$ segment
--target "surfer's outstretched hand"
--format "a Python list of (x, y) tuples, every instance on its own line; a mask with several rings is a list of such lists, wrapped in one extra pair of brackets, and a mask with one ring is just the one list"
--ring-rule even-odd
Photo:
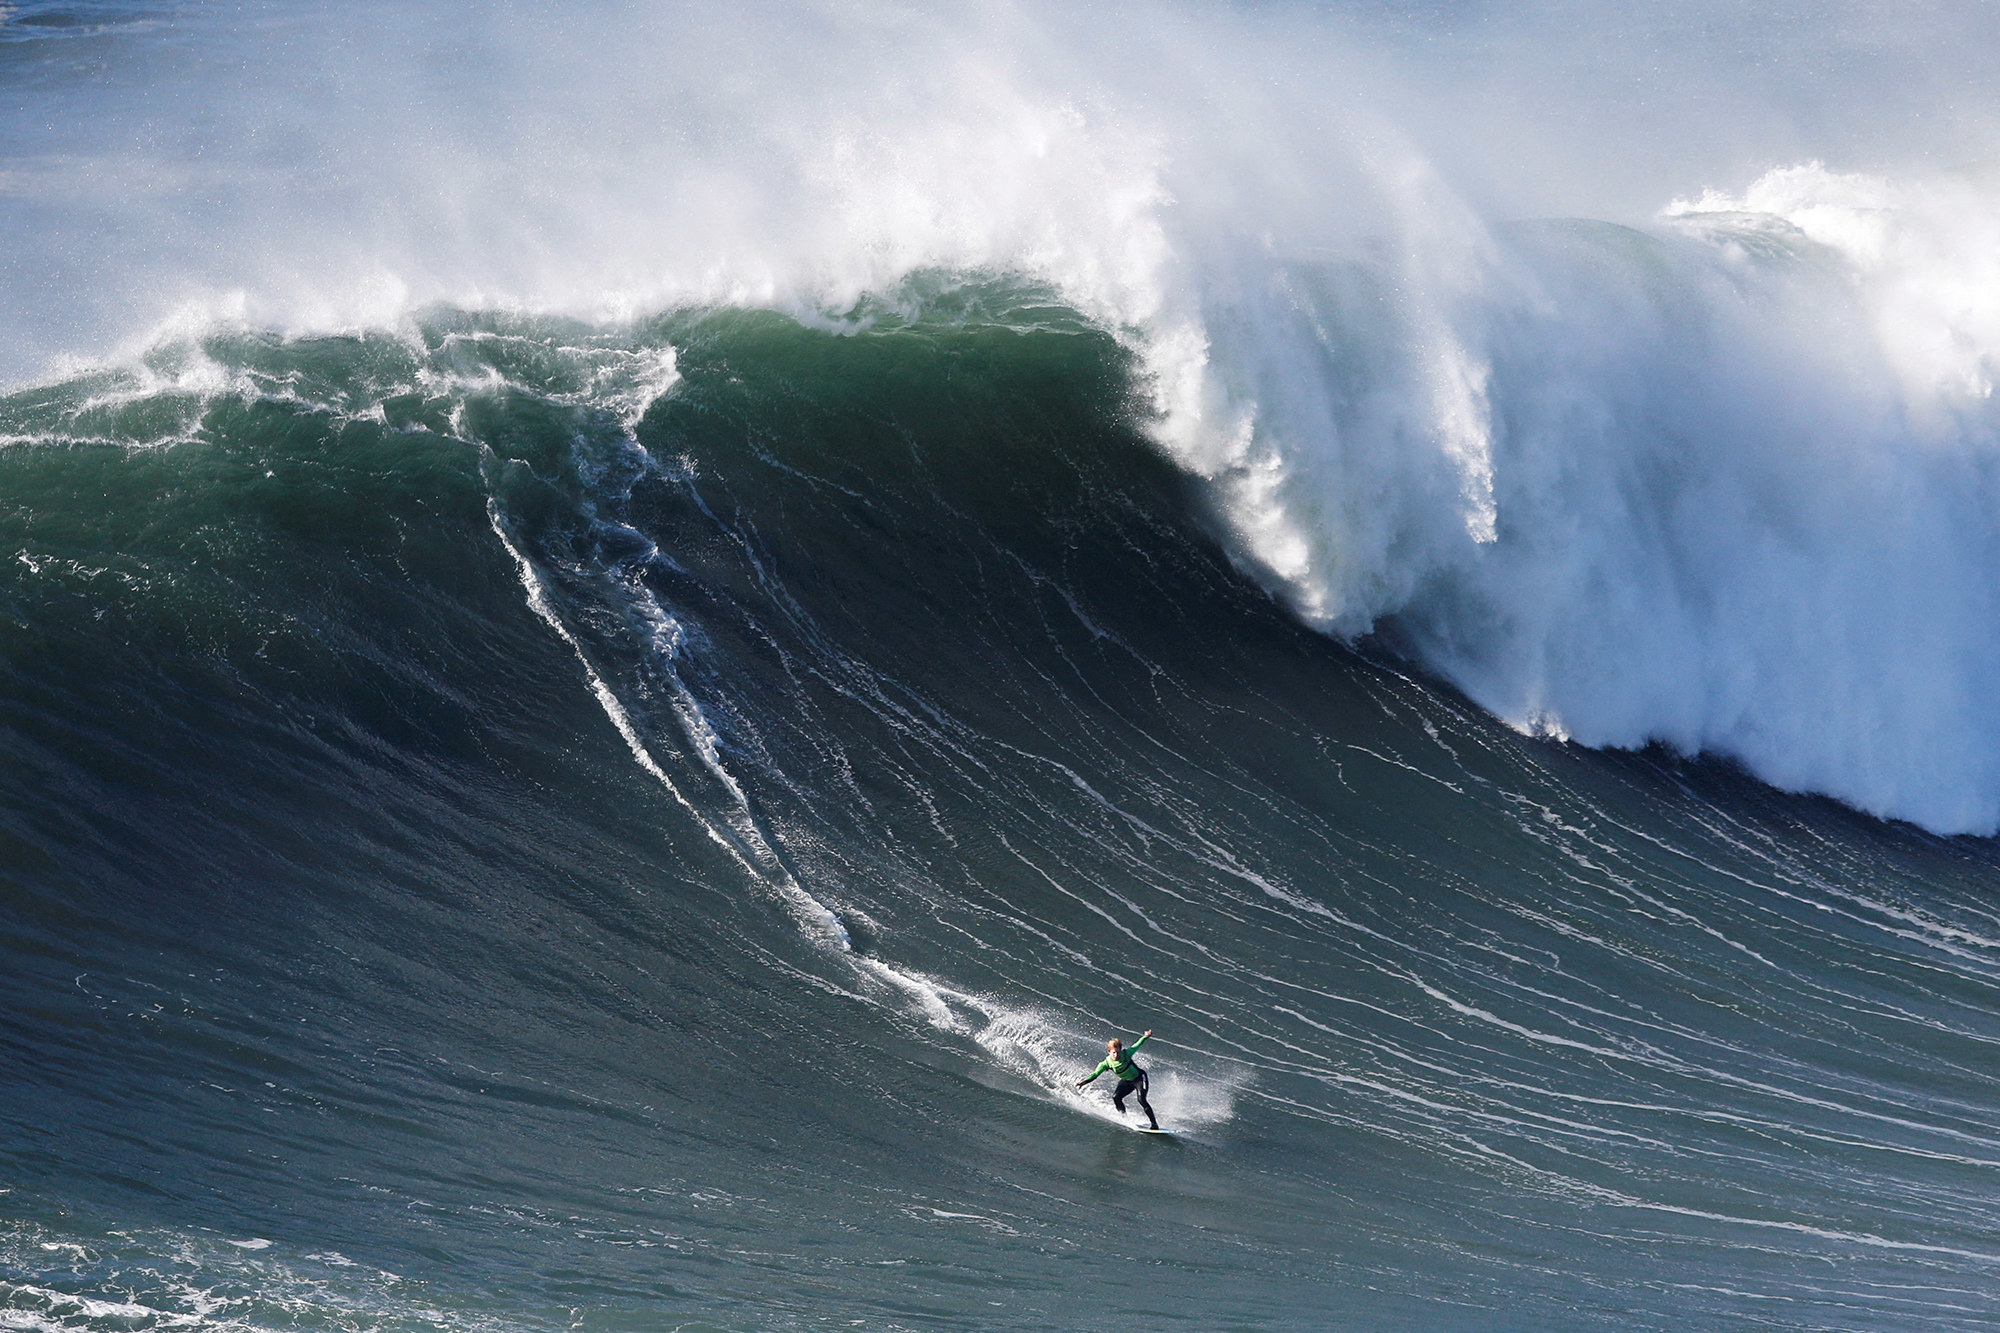
[(1147, 1029), (1142, 1036), (1149, 1037), (1153, 1034), (1153, 1030)]

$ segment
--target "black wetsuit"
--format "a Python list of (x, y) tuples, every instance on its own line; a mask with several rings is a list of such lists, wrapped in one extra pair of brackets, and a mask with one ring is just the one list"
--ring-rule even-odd
[(1147, 1099), (1147, 1092), (1149, 1081), (1146, 1071), (1133, 1066), (1137, 1074), (1137, 1078), (1121, 1079), (1114, 1089), (1113, 1094), (1114, 1105), (1121, 1114), (1125, 1112), (1124, 1098), (1136, 1089), (1138, 1104), (1146, 1114), (1152, 1127), (1158, 1129), (1157, 1119)]

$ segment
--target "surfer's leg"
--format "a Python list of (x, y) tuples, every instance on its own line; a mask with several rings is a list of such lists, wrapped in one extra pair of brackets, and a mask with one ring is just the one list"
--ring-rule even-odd
[[(1125, 1112), (1125, 1099), (1135, 1088), (1141, 1085), (1135, 1080), (1120, 1080), (1115, 1087), (1113, 1093), (1114, 1106), (1122, 1116)], [(1141, 1097), (1143, 1105), (1143, 1091)]]
[(1147, 1098), (1147, 1092), (1149, 1085), (1149, 1076), (1142, 1070), (1137, 1083), (1138, 1103), (1147, 1116), (1152, 1128), (1158, 1129), (1159, 1125)]

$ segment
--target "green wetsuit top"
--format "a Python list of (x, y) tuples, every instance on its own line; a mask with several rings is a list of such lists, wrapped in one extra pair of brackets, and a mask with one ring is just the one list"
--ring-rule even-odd
[(1141, 1071), (1132, 1061), (1131, 1056), (1148, 1038), (1143, 1035), (1129, 1046), (1123, 1047), (1116, 1059), (1106, 1057), (1081, 1083), (1087, 1084), (1106, 1072), (1110, 1072), (1122, 1081), (1136, 1079)]

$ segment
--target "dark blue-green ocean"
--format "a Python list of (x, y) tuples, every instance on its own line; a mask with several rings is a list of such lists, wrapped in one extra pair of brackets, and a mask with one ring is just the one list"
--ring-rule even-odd
[[(1587, 106), (1608, 59), (1705, 71), (1671, 152), (1608, 112), (1588, 126), (1524, 107), (1570, 10), (1167, 8), (1085, 18), (1037, 8), (758, 7), (735, 16), (505, 5), (361, 9), (0, 2), (0, 964), (0, 1329), (29, 1333), (664, 1333), (668, 1330), (1938, 1330), (2000, 1327), (2000, 424), (1991, 172), (1898, 173), (1891, 146), (1923, 108), (1917, 45), (1948, 61), (1948, 9), (1892, 42), (1855, 19), (1761, 84), (1748, 72), (1794, 20), (1740, 8), (1721, 38), (1614, 29), (1570, 51)], [(1109, 1037), (1146, 1032), (1151, 1104), (1173, 1136), (1140, 1136), (1088, 1073)], [(1502, 107), (1566, 166), (1473, 164)], [(1808, 129), (1836, 74), (1873, 99), (1870, 116)], [(1712, 91), (1733, 70), (1749, 101), (1723, 133)], [(870, 81), (913, 51), (929, 72)]]

